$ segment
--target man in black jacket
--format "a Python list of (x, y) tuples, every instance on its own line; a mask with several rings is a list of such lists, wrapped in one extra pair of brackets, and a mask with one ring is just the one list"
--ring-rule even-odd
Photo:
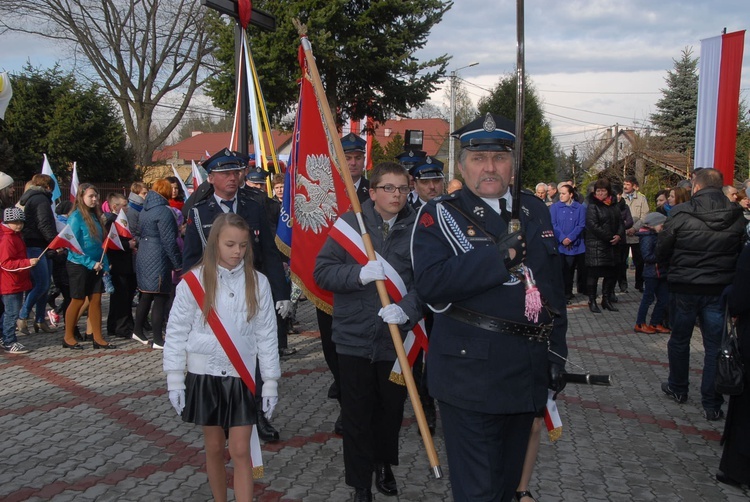
[(737, 258), (741, 248), (745, 223), (740, 206), (728, 201), (722, 192), (723, 175), (715, 169), (702, 169), (696, 174), (692, 187), (693, 196), (690, 201), (674, 206), (658, 238), (656, 253), (658, 261), (669, 260), (668, 282), (670, 293), (670, 310), (672, 333), (668, 343), (669, 377), (661, 386), (663, 392), (680, 404), (686, 402), (688, 394), (690, 341), (697, 317), (699, 318), (705, 352), (701, 391), (703, 408), (707, 419), (714, 422), (724, 416), (722, 409), (723, 397), (714, 390), (716, 359), (724, 327), (724, 307), (721, 295), (724, 288), (732, 282)]

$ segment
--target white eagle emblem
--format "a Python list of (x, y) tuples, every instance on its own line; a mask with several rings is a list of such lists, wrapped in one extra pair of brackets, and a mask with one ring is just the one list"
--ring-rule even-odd
[(296, 177), (296, 191), (294, 201), (295, 218), (303, 230), (311, 230), (317, 234), (337, 217), (337, 204), (329, 157), (325, 155), (308, 155), (306, 161), (306, 171), (309, 178), (298, 173)]

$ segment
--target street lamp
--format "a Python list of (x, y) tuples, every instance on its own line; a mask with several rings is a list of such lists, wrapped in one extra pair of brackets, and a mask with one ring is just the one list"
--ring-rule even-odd
[[(455, 130), (455, 86), (457, 78), (457, 72), (460, 70), (478, 65), (478, 62), (473, 62), (469, 64), (451, 71), (450, 76), (450, 118), (449, 125), (450, 129), (449, 134)], [(454, 165), (455, 159), (454, 138), (449, 135), (449, 156), (448, 181), (453, 180)]]

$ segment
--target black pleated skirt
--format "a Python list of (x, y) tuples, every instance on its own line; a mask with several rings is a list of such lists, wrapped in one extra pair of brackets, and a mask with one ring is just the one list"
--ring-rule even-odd
[(231, 427), (253, 425), (257, 423), (255, 399), (240, 377), (223, 377), (208, 375), (198, 375), (188, 372), (186, 376), (186, 401), (182, 416), (183, 421), (203, 426), (220, 426), (226, 430)]

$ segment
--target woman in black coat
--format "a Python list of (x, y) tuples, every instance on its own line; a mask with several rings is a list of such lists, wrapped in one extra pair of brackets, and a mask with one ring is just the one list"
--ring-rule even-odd
[(598, 277), (603, 277), (602, 302), (602, 308), (614, 311), (618, 310), (612, 305), (612, 298), (617, 277), (617, 267), (619, 263), (620, 251), (619, 243), (624, 242), (625, 232), (622, 216), (608, 179), (600, 179), (594, 183), (594, 192), (588, 196), (588, 205), (586, 215), (585, 260), (588, 271), (587, 278), (587, 292), (589, 296), (589, 305), (591, 312), (602, 313), (596, 303)]
[(151, 321), (153, 335), (152, 348), (162, 350), (164, 343), (162, 330), (166, 316), (166, 310), (172, 287), (172, 271), (180, 269), (182, 260), (177, 241), (179, 235), (175, 214), (168, 204), (168, 198), (172, 192), (171, 184), (166, 180), (161, 179), (156, 181), (146, 197), (143, 209), (139, 216), (139, 244), (135, 263), (137, 286), (141, 296), (136, 312), (133, 339), (145, 344), (150, 343), (142, 328), (151, 308)]
[(722, 483), (750, 485), (750, 245), (746, 245), (740, 255), (738, 260), (736, 272), (728, 297), (728, 302), (731, 315), (737, 316), (736, 324), (740, 350), (745, 369), (744, 393), (730, 397), (724, 432), (722, 439), (723, 451), (720, 463), (720, 469), (715, 478)]

